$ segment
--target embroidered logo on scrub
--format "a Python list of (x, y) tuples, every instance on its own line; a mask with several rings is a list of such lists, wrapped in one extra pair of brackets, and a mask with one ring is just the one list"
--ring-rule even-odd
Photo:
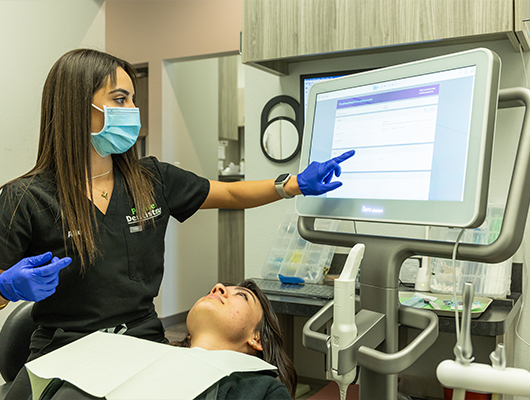
[(143, 215), (139, 215), (137, 214), (137, 210), (135, 208), (131, 208), (131, 216), (126, 216), (127, 222), (129, 224), (134, 224), (142, 220), (147, 220), (155, 218), (161, 215), (162, 213), (162, 208), (160, 207), (157, 208), (155, 204), (151, 204), (151, 206), (147, 208), (145, 213)]

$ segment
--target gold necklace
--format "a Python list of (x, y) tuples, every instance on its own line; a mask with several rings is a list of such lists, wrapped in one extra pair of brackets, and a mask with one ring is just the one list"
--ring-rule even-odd
[[(108, 191), (104, 191), (98, 188), (93, 185), (91, 186), (100, 192), (101, 192), (101, 197), (103, 197), (107, 202), (108, 200)], [(111, 169), (106, 173), (99, 176), (107, 175), (106, 183), (107, 183), (110, 175), (110, 172), (113, 170)], [(91, 178), (94, 179), (94, 178), (95, 177)]]
[(101, 192), (101, 197), (102, 197), (106, 200), (108, 201), (108, 191), (101, 191), (103, 190), (96, 188), (94, 185), (94, 188)]

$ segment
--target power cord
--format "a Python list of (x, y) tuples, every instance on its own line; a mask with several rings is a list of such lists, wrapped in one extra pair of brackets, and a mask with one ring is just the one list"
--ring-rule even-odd
[(519, 45), (519, 50), (521, 57), (523, 69), (523, 71), (525, 78), (526, 87), (529, 88), (528, 79), (525, 62), (523, 54), (523, 50), (521, 45)]

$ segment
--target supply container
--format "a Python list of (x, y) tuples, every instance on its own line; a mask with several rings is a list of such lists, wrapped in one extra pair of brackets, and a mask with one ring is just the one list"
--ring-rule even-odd
[[(473, 282), (475, 286), (475, 294), (478, 296), (496, 298), (505, 298), (510, 292), (512, 258), (501, 263), (493, 264), (455, 260), (456, 276), (457, 283), (456, 288), (457, 293), (461, 293), (464, 282)], [(473, 230), (466, 230), (459, 243), (489, 244), (494, 242), (499, 235), (505, 208), (499, 205), (489, 205), (485, 222), (480, 227)], [(431, 293), (453, 293), (453, 264), (451, 259), (429, 258), (429, 262), (432, 272), (430, 283)], [(445, 241), (455, 242), (461, 229), (441, 228), (432, 228), (430, 238)]]
[[(324, 275), (329, 269), (335, 250), (334, 246), (319, 245), (308, 242), (299, 235), (297, 227), (298, 216), (293, 208), (288, 210), (284, 215), (282, 222), (278, 229), (276, 236), (266, 261), (262, 269), (261, 274), (264, 279), (279, 279), (278, 274), (286, 276), (293, 276), (302, 278), (306, 283), (323, 283)], [(325, 220), (317, 219), (315, 225), (316, 229), (336, 231), (340, 229), (341, 222), (337, 220)]]

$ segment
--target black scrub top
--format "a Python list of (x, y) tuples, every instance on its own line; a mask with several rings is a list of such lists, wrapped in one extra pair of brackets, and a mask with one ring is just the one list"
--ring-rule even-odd
[[(132, 326), (155, 316), (153, 298), (158, 294), (164, 268), (164, 238), (170, 215), (182, 222), (195, 213), (207, 197), (209, 190), (209, 181), (194, 174), (169, 164), (160, 162), (154, 158), (146, 158), (139, 161), (154, 174), (154, 201), (149, 210), (136, 211), (122, 175), (115, 164), (115, 183), (106, 214), (96, 209), (97, 226), (96, 243), (99, 252), (94, 265), (90, 265), (84, 274), (80, 274), (80, 258), (73, 252), (71, 242), (67, 237), (68, 254), (74, 261), (60, 272), (56, 293), (34, 305), (33, 314), (35, 322), (46, 329), (76, 332), (89, 332), (125, 324)], [(62, 257), (66, 255), (63, 236), (60, 209), (55, 182), (51, 174), (40, 174), (32, 178), (19, 179), (5, 187), (0, 196), (0, 269), (7, 269), (23, 258), (51, 251), (54, 256)], [(155, 221), (154, 225), (148, 222), (141, 227), (139, 223), (140, 219)], [(76, 233), (68, 232), (68, 237)]]

